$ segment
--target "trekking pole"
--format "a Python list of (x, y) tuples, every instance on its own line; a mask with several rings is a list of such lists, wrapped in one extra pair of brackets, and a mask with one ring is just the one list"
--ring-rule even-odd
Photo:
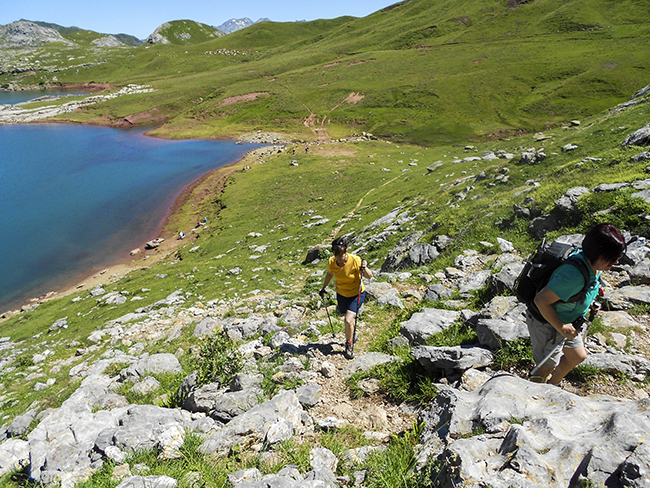
[(332, 333), (332, 337), (334, 338), (335, 337), (335, 333), (333, 327), (331, 319), (327, 305), (325, 297), (325, 295), (324, 293), (321, 297), (323, 301), (327, 314), (328, 318)]
[(529, 381), (533, 376), (534, 378), (535, 374), (539, 369), (549, 358), (555, 354), (557, 350), (563, 346), (566, 341), (566, 340), (565, 336), (553, 349), (547, 356), (545, 356), (533, 370), (531, 370), (527, 378)]
[(355, 315), (355, 320), (353, 332), (353, 344), (357, 343), (356, 342), (356, 334), (358, 317), (360, 312), (360, 298), (362, 291), (363, 281), (362, 283), (363, 277), (363, 273), (365, 269), (366, 268), (362, 266), (360, 269), (360, 282), (358, 295), (357, 300), (357, 312)]

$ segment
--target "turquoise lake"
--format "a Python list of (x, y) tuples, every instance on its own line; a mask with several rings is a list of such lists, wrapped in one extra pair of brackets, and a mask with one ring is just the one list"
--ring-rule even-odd
[(237, 145), (232, 141), (187, 140), (181, 141), (162, 140), (144, 136), (144, 130), (122, 130), (99, 127), (56, 124), (32, 124), (26, 125), (0, 126), (0, 227), (4, 235), (0, 249), (0, 312), (20, 305), (24, 300), (41, 294), (77, 279), (96, 269), (128, 258), (129, 251), (157, 235), (175, 200), (189, 184), (210, 171), (237, 161), (247, 152), (259, 146), (252, 144)]

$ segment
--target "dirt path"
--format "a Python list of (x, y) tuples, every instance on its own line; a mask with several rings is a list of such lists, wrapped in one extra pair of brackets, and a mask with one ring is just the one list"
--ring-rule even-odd
[[(317, 371), (322, 368), (324, 362), (331, 363), (327, 370), (334, 372), (330, 378), (321, 374), (317, 375), (316, 383), (322, 387), (322, 397), (318, 404), (310, 409), (310, 413), (316, 421), (331, 417), (342, 420), (365, 431), (378, 432), (385, 441), (392, 434), (398, 434), (412, 427), (413, 422), (417, 420), (417, 416), (415, 412), (394, 403), (387, 396), (378, 386), (378, 381), (372, 380), (368, 381), (366, 387), (371, 393), (358, 399), (352, 399), (346, 380), (348, 369), (354, 366), (355, 360), (346, 360), (343, 355), (344, 333), (337, 333), (333, 339), (330, 333), (322, 335), (321, 342), (331, 347), (331, 352), (324, 354), (321, 349), (316, 349), (313, 361), (313, 369)], [(369, 331), (365, 331), (364, 323), (359, 323), (359, 341), (355, 348), (356, 358), (362, 357), (369, 341)]]

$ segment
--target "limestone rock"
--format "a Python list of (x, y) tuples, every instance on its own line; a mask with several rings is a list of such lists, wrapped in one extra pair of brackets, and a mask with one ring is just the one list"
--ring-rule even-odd
[(434, 347), (430, 346), (417, 346), (410, 351), (413, 356), (429, 373), (436, 374), (443, 371), (446, 376), (453, 375), (471, 368), (478, 368), (487, 366), (491, 364), (493, 360), (492, 353), (488, 350), (481, 347), (475, 346)]
[[(572, 486), (573, 480), (583, 477), (598, 485), (635, 486), (648, 486), (650, 469), (646, 438), (650, 428), (650, 400), (629, 401), (604, 396), (580, 397), (550, 385), (533, 383), (510, 375), (496, 375), (475, 392), (464, 392), (439, 385), (439, 393), (429, 409), (421, 414), (420, 420), (426, 424), (420, 440), (440, 458), (442, 469), (437, 482), (442, 486), (480, 485), (530, 487)], [(478, 425), (485, 434), (474, 434)]]
[(460, 315), (458, 311), (443, 310), (430, 308), (426, 308), (419, 312), (413, 314), (409, 320), (402, 323), (400, 331), (401, 335), (407, 338), (410, 343), (415, 345), (420, 344), (425, 344), (428, 338), (448, 328), (459, 319)]

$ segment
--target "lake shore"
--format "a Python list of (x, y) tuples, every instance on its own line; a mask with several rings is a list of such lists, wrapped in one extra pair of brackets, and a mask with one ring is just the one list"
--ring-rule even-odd
[[(238, 160), (209, 172), (188, 185), (177, 195), (173, 197), (173, 203), (156, 227), (156, 233), (144, 237), (137, 245), (138, 253), (131, 255), (127, 253), (92, 269), (80, 273), (60, 283), (47, 292), (36, 297), (15, 301), (16, 305), (7, 307), (12, 309), (0, 314), (0, 319), (6, 319), (19, 313), (28, 311), (49, 300), (67, 296), (80, 291), (88, 291), (98, 286), (110, 283), (137, 269), (150, 266), (164, 259), (180, 247), (193, 243), (199, 234), (209, 228), (210, 222), (204, 227), (195, 224), (204, 218), (194, 210), (200, 208), (200, 203), (206, 198), (222, 192), (230, 176), (245, 167), (263, 162), (264, 155), (268, 152), (269, 146), (251, 150)], [(145, 250), (146, 243), (156, 238), (165, 239), (157, 248)], [(188, 235), (183, 239), (178, 239), (178, 230), (182, 230)]]

